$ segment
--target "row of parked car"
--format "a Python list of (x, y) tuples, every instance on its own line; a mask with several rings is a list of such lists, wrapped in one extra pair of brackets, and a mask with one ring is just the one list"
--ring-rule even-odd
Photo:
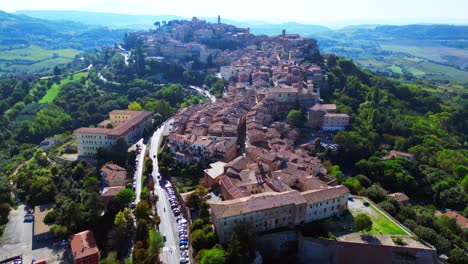
[(187, 220), (180, 215), (180, 210), (174, 190), (170, 182), (167, 182), (164, 187), (169, 197), (169, 201), (171, 205), (171, 208), (177, 220), (178, 226), (179, 243), (181, 256), (180, 259), (180, 263), (188, 263), (190, 258), (189, 259), (189, 254), (188, 247), (189, 249), (188, 237)]

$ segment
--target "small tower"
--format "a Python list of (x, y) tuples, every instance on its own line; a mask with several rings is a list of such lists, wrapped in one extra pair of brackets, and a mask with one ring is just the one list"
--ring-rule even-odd
[(285, 37), (286, 31), (284, 28), (282, 31), (282, 37)]
[(218, 24), (221, 24), (221, 18), (219, 14), (217, 20)]

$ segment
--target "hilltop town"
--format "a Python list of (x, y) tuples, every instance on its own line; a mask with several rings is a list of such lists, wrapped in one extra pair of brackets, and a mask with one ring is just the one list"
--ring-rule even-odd
[[(421, 154), (407, 153), (410, 141), (400, 136), (403, 124), (393, 125), (384, 116), (390, 113), (384, 106), (394, 110), (393, 104), (407, 106), (395, 91), (410, 94), (415, 91), (396, 88), (390, 83), (362, 72), (351, 61), (331, 55), (322, 55), (316, 40), (282, 31), (273, 36), (251, 34), (250, 29), (225, 24), (218, 15), (217, 23), (210, 23), (195, 17), (190, 20), (156, 21), (152, 30), (126, 33), (123, 42), (78, 59), (76, 64), (87, 67), (76, 72), (82, 78), (64, 86), (57, 100), (61, 107), (73, 106), (73, 129), (64, 136), (45, 138), (23, 168), (17, 168), (20, 198), (35, 206), (24, 212), (24, 223), (34, 222), (31, 244), (47, 244), (55, 237), (61, 237), (53, 245), (58, 253), (52, 262), (59, 259), (77, 263), (91, 263), (121, 261), (137, 263), (357, 263), (435, 263), (448, 259), (439, 252), (448, 252), (450, 243), (430, 233), (444, 224), (433, 224), (434, 230), (426, 228), (427, 216), (413, 208), (410, 202), (417, 195), (406, 191), (417, 185), (412, 175), (421, 160)], [(443, 218), (450, 231), (443, 225), (444, 237), (450, 237), (458, 225), (466, 227), (466, 218), (455, 211), (448, 210), (433, 217)], [(24, 183), (39, 188), (33, 171), (41, 177), (42, 190), (38, 191)], [(47, 258), (49, 250), (45, 247), (34, 253)], [(5, 229), (11, 241), (15, 232), (10, 226)], [(41, 129), (28, 127), (40, 139)], [(396, 129), (399, 133), (385, 134), (384, 129)], [(434, 102), (419, 94), (426, 104)], [(422, 113), (429, 108), (421, 102)], [(456, 240), (453, 245), (462, 245), (464, 241)], [(9, 257), (13, 262), (24, 257)], [(46, 181), (43, 172), (53, 180)], [(378, 133), (372, 126), (381, 126)], [(456, 173), (463, 174), (463, 168), (459, 168)], [(99, 114), (87, 113), (99, 109)], [(53, 82), (61, 83), (56, 75)], [(80, 91), (87, 96), (76, 96)]]

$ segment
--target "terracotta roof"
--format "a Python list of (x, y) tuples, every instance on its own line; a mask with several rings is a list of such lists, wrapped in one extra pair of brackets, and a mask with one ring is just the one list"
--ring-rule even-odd
[(132, 118), (121, 122), (115, 127), (111, 129), (103, 128), (98, 128), (82, 127), (75, 130), (75, 133), (89, 133), (102, 134), (119, 137), (123, 136), (133, 127), (139, 124), (144, 120), (152, 116), (152, 112), (142, 111), (136, 111), (118, 110), (114, 110), (110, 113), (119, 113), (122, 111), (131, 112), (133, 116)]
[(117, 179), (121, 180), (125, 180), (126, 178), (127, 173), (126, 169), (119, 166), (115, 164), (109, 163), (107, 164), (105, 164), (101, 169), (101, 173), (105, 174), (106, 179), (111, 180)]
[(393, 197), (394, 198), (398, 201), (400, 202), (404, 202), (410, 200), (410, 198), (406, 195), (403, 193), (398, 192), (396, 193), (388, 194), (389, 197)]
[(126, 188), (124, 187), (126, 186), (115, 186), (113, 187), (105, 187), (102, 192), (101, 196), (104, 197), (112, 197), (116, 196), (117, 193)]
[(295, 204), (296, 205), (305, 203), (306, 201), (297, 190), (291, 190), (291, 191), (279, 193), (273, 192), (267, 192), (259, 194), (255, 194), (251, 196), (220, 202), (210, 204), (211, 209), (213, 213), (217, 219), (240, 215), (257, 211), (265, 210), (278, 207)]
[(312, 204), (337, 198), (349, 193), (349, 192), (348, 188), (343, 185), (340, 185), (336, 186), (330, 187), (326, 189), (311, 190), (307, 191), (301, 193), (304, 198), (306, 199), (308, 204)]
[(72, 256), (73, 256), (75, 260), (78, 259), (96, 254), (99, 254), (99, 250), (95, 241), (93, 233), (89, 230), (87, 230), (70, 236), (70, 244), (72, 252)]
[(463, 229), (468, 228), (468, 219), (464, 217), (464, 216), (460, 214), (456, 211), (449, 211), (445, 213), (445, 215), (451, 218), (454, 218)]
[(239, 172), (244, 169), (245, 169), (247, 165), (249, 162), (249, 158), (243, 156), (239, 156), (225, 165), (224, 167), (226, 171), (230, 168), (231, 168), (236, 171)]

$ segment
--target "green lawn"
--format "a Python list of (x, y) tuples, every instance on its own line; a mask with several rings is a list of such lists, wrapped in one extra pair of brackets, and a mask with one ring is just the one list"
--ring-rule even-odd
[(44, 96), (39, 102), (40, 104), (49, 103), (53, 101), (58, 94), (62, 86), (72, 81), (79, 80), (82, 78), (80, 77), (86, 77), (88, 74), (88, 72), (82, 72), (73, 75), (72, 80), (68, 77), (66, 77), (62, 78), (59, 84), (54, 83)]
[(374, 234), (378, 234), (382, 231), (382, 234), (401, 235), (408, 235), (402, 228), (397, 225), (390, 219), (385, 215), (381, 213), (375, 208), (374, 208), (372, 204), (368, 207), (362, 206), (364, 199), (358, 198), (354, 198), (354, 202), (348, 201), (348, 207), (353, 217), (357, 216), (359, 213), (363, 213), (369, 215), (373, 222), (372, 230), (367, 233)]

